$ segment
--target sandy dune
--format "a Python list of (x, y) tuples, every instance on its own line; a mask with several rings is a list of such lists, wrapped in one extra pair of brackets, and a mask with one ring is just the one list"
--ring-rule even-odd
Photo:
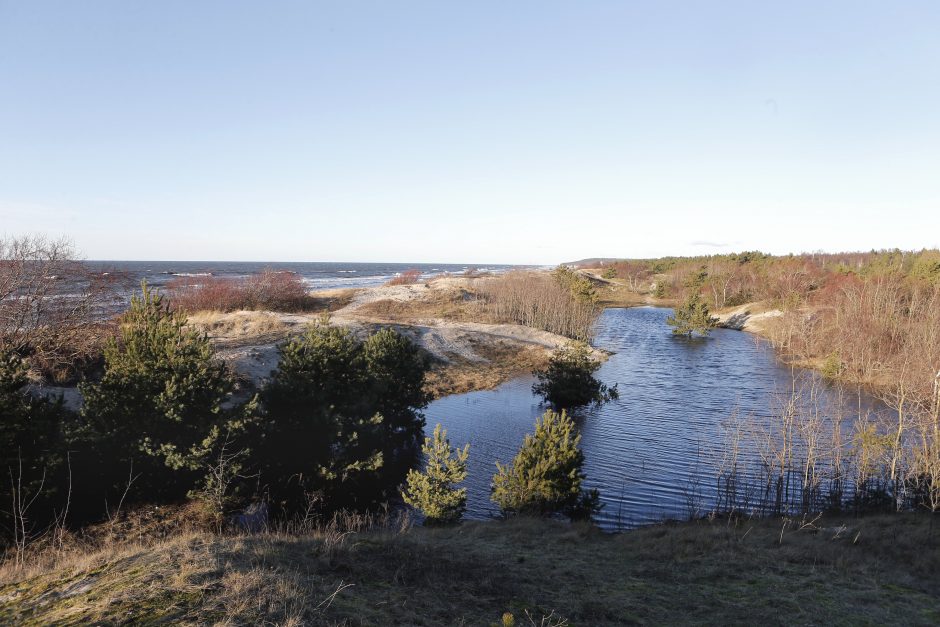
[[(360, 337), (380, 327), (391, 327), (410, 338), (429, 355), (434, 363), (431, 379), (435, 395), (491, 387), (544, 363), (553, 350), (569, 342), (568, 338), (517, 324), (494, 324), (434, 315), (436, 307), (441, 303), (460, 303), (476, 281), (487, 279), (441, 278), (428, 283), (400, 286), (386, 286), (357, 290), (346, 306), (330, 314), (329, 323), (349, 328)], [(277, 344), (321, 319), (323, 314), (299, 314), (241, 311), (240, 312), (198, 314), (191, 321), (207, 330), (220, 355), (237, 374), (245, 393), (257, 389), (277, 366), (278, 358)], [(368, 308), (377, 303), (409, 304), (393, 316), (385, 316)]]
[[(475, 283), (488, 278), (441, 277), (425, 283), (315, 293), (317, 297), (347, 304), (331, 312), (287, 313), (265, 311), (201, 312), (190, 316), (189, 323), (207, 333), (220, 358), (226, 362), (236, 376), (237, 388), (232, 403), (245, 399), (258, 390), (276, 369), (279, 359), (278, 344), (328, 316), (329, 323), (345, 327), (361, 337), (379, 328), (390, 327), (412, 339), (431, 358), (432, 368), (428, 378), (428, 391), (435, 396), (491, 388), (545, 364), (553, 350), (569, 342), (569, 338), (522, 325), (484, 322), (487, 316), (472, 294)], [(43, 386), (39, 391), (45, 394), (62, 394), (67, 405), (76, 409), (82, 400), (75, 387)], [(595, 351), (596, 357), (605, 358), (605, 353)]]

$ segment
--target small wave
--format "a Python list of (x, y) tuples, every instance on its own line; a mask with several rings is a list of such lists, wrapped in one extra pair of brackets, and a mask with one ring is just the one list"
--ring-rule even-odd
[(183, 272), (179, 273), (168, 273), (174, 276), (185, 277), (202, 277), (213, 276), (212, 272), (190, 273)]

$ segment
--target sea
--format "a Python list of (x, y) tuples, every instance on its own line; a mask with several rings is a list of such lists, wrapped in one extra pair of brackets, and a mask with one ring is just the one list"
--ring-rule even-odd
[(120, 276), (123, 283), (138, 286), (144, 280), (150, 286), (159, 288), (180, 277), (244, 277), (267, 270), (293, 272), (299, 275), (312, 291), (319, 291), (340, 288), (358, 288), (379, 286), (407, 271), (416, 270), (420, 272), (422, 281), (440, 274), (458, 275), (471, 271), (482, 273), (499, 273), (524, 266), (497, 264), (387, 263), (307, 262), (223, 262), (201, 261), (107, 261), (97, 260), (85, 262), (91, 270), (102, 275)]

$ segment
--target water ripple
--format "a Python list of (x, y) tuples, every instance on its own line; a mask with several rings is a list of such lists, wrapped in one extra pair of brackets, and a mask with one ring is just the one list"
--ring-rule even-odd
[[(769, 417), (776, 393), (790, 388), (791, 372), (776, 361), (772, 349), (749, 334), (719, 328), (709, 338), (688, 340), (671, 336), (665, 321), (670, 309), (641, 307), (628, 309), (607, 309), (598, 321), (596, 346), (614, 352), (597, 374), (607, 385), (618, 384), (621, 398), (603, 407), (583, 411), (575, 417), (581, 430), (588, 487), (599, 489), (604, 507), (597, 520), (605, 528), (616, 528), (687, 516), (690, 481), (697, 476), (701, 482), (700, 491), (706, 494), (714, 481), (713, 458), (705, 452), (715, 450), (721, 438), (721, 424), (734, 411), (759, 425)], [(452, 444), (471, 443), (468, 481), (468, 518), (483, 518), (498, 515), (498, 509), (490, 500), (490, 483), (498, 462), (508, 463), (544, 408), (531, 392), (532, 378), (525, 377), (506, 383), (495, 390), (475, 392), (443, 398), (431, 404), (426, 411), (429, 428), (439, 421), (447, 428)]]

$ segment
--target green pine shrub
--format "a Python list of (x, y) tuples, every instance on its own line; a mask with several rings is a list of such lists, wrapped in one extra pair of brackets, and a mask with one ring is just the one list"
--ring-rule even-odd
[[(392, 454), (401, 451), (417, 450), (422, 438), (424, 421), (416, 419), (417, 412), (428, 404), (430, 398), (424, 388), (425, 377), (428, 367), (417, 346), (407, 338), (387, 327), (374, 333), (362, 343), (362, 355), (367, 384), (364, 389), (368, 391), (370, 411), (383, 415), (382, 426), (384, 433), (386, 464), (390, 463)], [(408, 468), (413, 460), (407, 459)]]
[(697, 293), (692, 293), (684, 303), (674, 309), (673, 315), (667, 319), (667, 324), (673, 327), (672, 333), (676, 335), (692, 337), (693, 333), (697, 333), (702, 336), (707, 336), (710, 330), (716, 326), (717, 320), (711, 316), (707, 303), (701, 299)]
[(423, 472), (412, 469), (407, 474), (405, 490), (401, 494), (405, 502), (423, 513), (426, 518), (426, 524), (449, 524), (458, 522), (465, 510), (467, 497), (467, 489), (454, 487), (466, 479), (469, 444), (465, 445), (463, 449), (452, 448), (446, 431), (437, 423), (432, 438), (425, 438), (422, 451), (426, 459), (426, 466)]
[(539, 381), (533, 385), (533, 392), (541, 396), (553, 407), (569, 409), (593, 403), (602, 404), (619, 398), (617, 386), (609, 387), (595, 378), (594, 374), (601, 366), (601, 362), (593, 358), (588, 345), (580, 342), (573, 342), (555, 351), (546, 368), (533, 372)]
[(388, 497), (403, 480), (406, 473), (417, 461), (424, 420), (420, 411), (428, 400), (423, 390), (426, 362), (410, 341), (391, 330), (379, 331), (360, 343), (349, 331), (320, 322), (280, 346), (280, 364), (262, 395), (263, 417), (257, 442), (261, 480), (281, 513), (288, 514), (304, 509), (311, 494), (319, 494), (328, 508), (365, 508)]
[(553, 272), (553, 277), (559, 284), (567, 289), (579, 302), (593, 306), (597, 303), (598, 297), (593, 283), (590, 279), (567, 266), (560, 265)]
[[(104, 351), (104, 374), (99, 382), (84, 382), (79, 386), (84, 399), (82, 414), (86, 424), (85, 442), (107, 461), (105, 467), (115, 473), (107, 479), (113, 485), (123, 484), (131, 468), (139, 477), (138, 487), (148, 500), (182, 497), (195, 484), (198, 470), (215, 445), (220, 428), (233, 420), (222, 406), (230, 390), (230, 380), (223, 364), (215, 359), (207, 335), (186, 327), (186, 316), (169, 310), (160, 295), (143, 284), (141, 294), (133, 297), (128, 311), (122, 316), (118, 337), (110, 341)], [(239, 429), (237, 420), (223, 430)]]
[(837, 353), (834, 352), (827, 355), (820, 368), (820, 371), (823, 377), (830, 380), (835, 380), (840, 377), (844, 370), (844, 365)]
[(504, 466), (497, 462), (497, 472), (493, 478), (491, 498), (505, 514), (528, 514), (543, 515), (562, 513), (574, 518), (588, 517), (599, 508), (599, 495), (596, 490), (582, 491), (582, 483), (585, 477), (582, 469), (584, 458), (579, 446), (581, 437), (572, 420), (563, 410), (560, 414), (548, 409), (541, 418), (536, 421), (534, 434), (526, 435), (522, 446), (510, 465)]

